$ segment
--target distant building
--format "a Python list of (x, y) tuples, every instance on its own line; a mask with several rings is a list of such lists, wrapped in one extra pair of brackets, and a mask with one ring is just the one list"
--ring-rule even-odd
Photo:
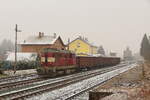
[(68, 44), (68, 46), (69, 50), (74, 52), (78, 55), (83, 56), (97, 54), (98, 47), (93, 45), (94, 44), (89, 43), (89, 42), (87, 38), (84, 38), (80, 36), (81, 37), (79, 37)]
[(132, 52), (129, 48), (128, 46), (126, 49), (126, 51), (125, 49), (123, 56), (125, 61), (126, 60), (132, 60), (133, 59)]
[(110, 56), (115, 57), (117, 56), (117, 53), (113, 52), (110, 52)]
[(56, 36), (55, 32), (53, 36), (46, 35), (43, 33), (39, 32), (38, 36), (31, 36), (29, 37), (21, 43), (19, 44), (20, 46), (20, 51), (23, 52), (34, 52), (39, 53), (42, 49), (47, 48), (54, 48), (60, 50), (64, 50), (66, 47), (63, 42), (60, 36)]

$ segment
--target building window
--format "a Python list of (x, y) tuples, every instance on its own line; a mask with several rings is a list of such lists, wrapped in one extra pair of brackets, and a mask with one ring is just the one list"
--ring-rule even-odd
[(77, 48), (80, 48), (80, 43), (77, 43)]
[(74, 49), (75, 53), (77, 50), (78, 49)]

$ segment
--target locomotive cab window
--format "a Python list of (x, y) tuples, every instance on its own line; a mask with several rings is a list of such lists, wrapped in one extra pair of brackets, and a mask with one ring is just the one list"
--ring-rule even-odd
[(45, 63), (49, 62), (48, 61), (48, 56), (46, 52), (45, 54)]

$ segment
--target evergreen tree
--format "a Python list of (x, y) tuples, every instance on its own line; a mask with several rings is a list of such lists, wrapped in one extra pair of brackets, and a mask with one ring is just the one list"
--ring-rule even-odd
[(103, 46), (100, 46), (98, 49), (98, 54), (106, 55), (105, 54), (105, 52)]
[(141, 46), (141, 47), (140, 51), (141, 57), (142, 55), (145, 60), (149, 60), (150, 62), (150, 44), (149, 39), (148, 39), (146, 34), (145, 34), (142, 41)]

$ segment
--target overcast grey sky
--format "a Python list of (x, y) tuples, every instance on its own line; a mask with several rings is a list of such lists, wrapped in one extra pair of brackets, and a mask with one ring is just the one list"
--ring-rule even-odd
[(95, 43), (97, 45), (102, 45), (108, 51), (113, 51), (118, 52), (120, 55), (124, 49), (128, 46), (136, 53), (139, 49), (141, 40), (144, 33), (150, 33), (150, 0), (0, 0), (0, 37), (1, 37), (0, 41), (5, 38), (14, 40), (14, 29), (16, 22), (22, 31), (19, 35), (20, 40), (23, 39), (32, 34), (34, 34), (40, 31), (50, 34), (55, 32), (60, 35), (61, 35), (64, 41), (67, 41), (67, 38), (71, 38), (71, 40), (75, 38), (80, 35), (88, 37), (90, 41)]

